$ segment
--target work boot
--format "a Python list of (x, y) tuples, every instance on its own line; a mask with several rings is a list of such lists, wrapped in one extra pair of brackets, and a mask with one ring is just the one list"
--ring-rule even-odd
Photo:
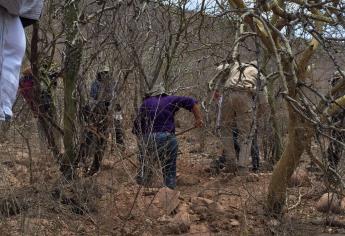
[(94, 162), (89, 170), (88, 169), (87, 176), (92, 176), (98, 172), (100, 168), (100, 164)]

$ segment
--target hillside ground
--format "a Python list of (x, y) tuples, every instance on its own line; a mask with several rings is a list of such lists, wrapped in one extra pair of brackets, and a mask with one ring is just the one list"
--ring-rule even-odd
[[(10, 138), (3, 142), (0, 147), (1, 188), (0, 207), (1, 214), (0, 229), (1, 235), (171, 235), (175, 234), (188, 235), (312, 235), (345, 234), (345, 217), (340, 214), (327, 214), (316, 212), (315, 203), (326, 190), (322, 180), (322, 175), (320, 171), (309, 172), (310, 183), (305, 186), (289, 188), (287, 194), (288, 198), (283, 218), (276, 219), (265, 214), (264, 208), (271, 172), (264, 160), (258, 173), (251, 173), (236, 175), (229, 173), (221, 173), (216, 175), (207, 171), (210, 161), (217, 156), (220, 147), (217, 138), (211, 135), (207, 135), (205, 151), (201, 152), (197, 151), (197, 136), (192, 132), (179, 136), (180, 150), (178, 161), (178, 185), (174, 193), (164, 190), (140, 188), (134, 181), (137, 163), (135, 155), (129, 155), (136, 152), (136, 143), (128, 129), (126, 153), (115, 152), (111, 154), (108, 150), (104, 159), (101, 172), (92, 177), (82, 178), (67, 184), (61, 177), (56, 163), (48, 153), (42, 153), (36, 133), (30, 136), (29, 140), (30, 152), (24, 139), (14, 129), (9, 134)], [(305, 156), (300, 168), (307, 168), (310, 162)], [(164, 197), (169, 198), (164, 204)], [(316, 145), (313, 151), (317, 154)]]

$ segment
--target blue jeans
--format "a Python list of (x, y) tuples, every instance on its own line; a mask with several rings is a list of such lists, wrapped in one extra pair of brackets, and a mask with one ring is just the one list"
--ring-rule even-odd
[(139, 154), (140, 168), (137, 177), (137, 181), (139, 184), (146, 185), (150, 184), (154, 173), (156, 163), (160, 163), (162, 168), (164, 183), (164, 185), (172, 189), (176, 188), (176, 164), (178, 148), (178, 143), (175, 134), (167, 132), (158, 132), (143, 136), (139, 143), (140, 155)]

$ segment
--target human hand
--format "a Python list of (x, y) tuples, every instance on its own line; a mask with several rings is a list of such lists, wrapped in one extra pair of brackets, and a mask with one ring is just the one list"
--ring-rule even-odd
[(195, 121), (194, 127), (195, 126), (197, 128), (202, 128), (204, 125), (204, 123), (202, 119), (198, 119), (196, 120)]

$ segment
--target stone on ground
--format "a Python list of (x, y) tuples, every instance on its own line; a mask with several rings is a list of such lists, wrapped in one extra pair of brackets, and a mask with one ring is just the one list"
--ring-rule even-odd
[(149, 216), (154, 218), (158, 218), (164, 216), (164, 215), (169, 216), (178, 206), (180, 202), (179, 198), (180, 196), (180, 192), (175, 190), (170, 189), (166, 187), (159, 189), (159, 191), (154, 195), (144, 196), (142, 200), (143, 201), (138, 201), (138, 208), (143, 209), (147, 210), (148, 217)]
[(191, 225), (189, 233), (190, 235), (207, 236), (211, 235), (211, 233), (207, 225), (205, 224), (194, 224), (192, 225)]
[(252, 173), (250, 173), (250, 174), (246, 176), (246, 182), (258, 182), (259, 180), (259, 175)]
[(163, 187), (165, 188), (161, 188), (158, 192), (155, 201), (154, 199), (154, 204), (155, 204), (160, 208), (164, 210), (167, 215), (171, 214), (178, 206), (180, 202), (179, 198), (180, 194), (180, 192), (175, 190), (169, 189), (171, 188)]
[(178, 213), (176, 214), (172, 220), (167, 226), (169, 233), (179, 234), (183, 233), (187, 233), (190, 230), (191, 222), (190, 216), (188, 212), (188, 207), (186, 204), (182, 204), (178, 209)]
[(190, 186), (197, 185), (199, 183), (199, 179), (195, 176), (191, 175), (187, 175), (181, 174), (182, 175), (178, 176), (177, 181), (177, 185), (180, 186)]
[(301, 169), (297, 169), (293, 174), (290, 179), (289, 186), (291, 187), (300, 186), (298, 187), (305, 186), (309, 186), (311, 182), (307, 172), (305, 170)]
[(191, 208), (195, 213), (202, 214), (224, 214), (225, 212), (224, 207), (220, 204), (209, 199), (200, 197), (192, 197), (191, 200)]
[(240, 222), (238, 220), (234, 219), (230, 219), (230, 225), (234, 227), (240, 226)]
[(321, 212), (329, 212), (338, 213), (340, 210), (340, 202), (337, 194), (335, 193), (326, 193), (324, 194), (323, 194), (316, 204), (316, 209)]

